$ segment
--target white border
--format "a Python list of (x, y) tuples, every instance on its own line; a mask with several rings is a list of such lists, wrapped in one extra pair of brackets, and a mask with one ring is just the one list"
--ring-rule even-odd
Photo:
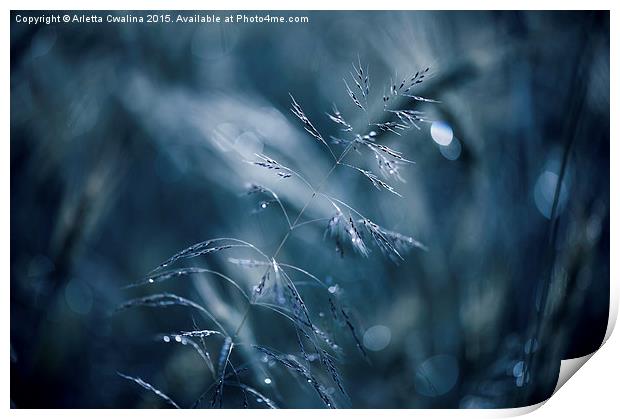
[[(535, 0), (515, 1), (473, 1), (463, 2), (435, 0), (431, 2), (413, 2), (409, 0), (393, 0), (388, 3), (351, 0), (335, 2), (331, 0), (299, 1), (268, 0), (257, 2), (239, 0), (208, 4), (204, 2), (180, 0), (173, 2), (156, 1), (110, 0), (104, 2), (62, 1), (52, 5), (39, 1), (7, 1), (9, 7), (1, 24), (5, 36), (3, 44), (3, 68), (4, 76), (2, 108), (2, 117), (5, 135), (0, 145), (4, 161), (1, 187), (4, 200), (1, 210), (2, 239), (0, 253), (4, 260), (2, 265), (6, 274), (2, 283), (4, 301), (9, 300), (10, 291), (9, 271), (10, 263), (10, 154), (9, 150), (10, 128), (10, 27), (9, 10), (107, 10), (111, 9), (132, 10), (345, 10), (384, 10), (388, 5), (391, 10), (407, 10), (414, 6), (417, 10), (510, 9), (546, 10), (575, 9), (612, 9), (612, 1), (591, 0), (587, 2), (572, 0), (557, 2)], [(597, 417), (611, 417), (618, 413), (615, 404), (617, 381), (620, 377), (617, 356), (620, 352), (620, 344), (617, 337), (612, 339), (588, 361), (589, 368), (579, 373), (582, 377), (567, 384), (547, 402), (548, 407), (536, 411), (533, 415), (541, 418), (552, 417), (580, 417), (594, 411)], [(96, 417), (125, 416), (149, 418), (195, 415), (216, 414), (218, 418), (231, 418), (239, 415), (265, 417), (288, 417), (290, 413), (301, 418), (309, 418), (320, 412), (315, 410), (275, 411), (238, 411), (232, 410), (207, 413), (203, 411), (125, 410), (9, 410), (10, 379), (9, 346), (5, 341), (0, 394), (6, 398), (4, 414), (16, 417), (46, 416), (57, 417), (82, 417), (86, 414)], [(543, 403), (529, 408), (494, 410), (391, 410), (387, 411), (361, 410), (320, 411), (321, 414), (343, 417), (364, 417), (373, 418), (386, 415), (397, 417), (419, 416), (444, 417), (498, 417), (519, 415), (538, 409)], [(611, 287), (610, 317), (605, 340), (609, 339), (617, 318), (619, 288), (617, 264), (610, 266)], [(617, 20), (614, 10), (611, 14), (611, 74), (617, 73)], [(620, 196), (617, 165), (611, 164), (611, 213), (618, 207)], [(618, 230), (614, 214), (611, 218), (611, 261), (618, 255), (616, 241)], [(0, 322), (3, 336), (10, 337), (10, 306), (8, 303)], [(611, 81), (611, 116), (617, 108), (617, 83), (612, 76)], [(615, 141), (611, 141), (611, 161), (620, 162), (619, 147)], [(618, 131), (616, 122), (611, 118), (611, 137), (615, 139)]]

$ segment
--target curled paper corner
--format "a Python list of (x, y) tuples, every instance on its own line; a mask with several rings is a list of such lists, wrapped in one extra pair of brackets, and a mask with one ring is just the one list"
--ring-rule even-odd
[(560, 369), (556, 386), (553, 392), (554, 395), (576, 372), (597, 352), (596, 351), (592, 353), (581, 357), (570, 359), (562, 360), (560, 365)]
[(593, 356), (597, 352), (603, 347), (610, 337), (615, 327), (618, 315), (619, 301), (619, 292), (617, 284), (615, 286), (612, 281), (610, 289), (610, 301), (609, 314), (605, 336), (598, 349), (587, 355), (581, 357), (563, 360), (561, 361), (557, 384), (551, 397)]
[(502, 414), (497, 417), (515, 417), (525, 415), (534, 411), (541, 407), (556, 394), (559, 389), (604, 346), (610, 337), (615, 327), (618, 315), (619, 303), (620, 298), (618, 286), (612, 282), (610, 290), (610, 301), (609, 314), (606, 331), (605, 335), (599, 347), (591, 353), (581, 357), (561, 360), (557, 383), (555, 388), (550, 397), (536, 404), (521, 407), (502, 410)]
[(504, 409), (498, 411), (499, 414), (495, 417), (516, 417), (526, 415), (538, 409), (550, 400), (553, 396), (596, 352), (577, 358), (562, 360), (560, 364), (560, 368), (557, 381), (556, 386), (551, 396), (538, 403), (526, 406), (516, 408)]
[(618, 315), (618, 286), (613, 284), (610, 288), (610, 301), (609, 314), (605, 336), (598, 349), (587, 355), (581, 357), (563, 360), (561, 361), (557, 384), (551, 397), (593, 356), (597, 352), (602, 348), (610, 337), (614, 329)]

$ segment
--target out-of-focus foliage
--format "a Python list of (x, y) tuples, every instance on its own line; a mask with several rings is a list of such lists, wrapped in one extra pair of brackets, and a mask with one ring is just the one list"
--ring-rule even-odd
[[(609, 286), (609, 14), (588, 12), (311, 12), (309, 24), (246, 25), (25, 25), (16, 23), (11, 15), (11, 399), (16, 407), (164, 407), (165, 401), (118, 376), (117, 371), (142, 378), (183, 406), (190, 406), (213, 380), (193, 349), (162, 340), (161, 333), (190, 329), (203, 320), (186, 308), (161, 310), (142, 308), (114, 313), (116, 305), (141, 294), (121, 287), (139, 280), (177, 250), (212, 237), (239, 237), (273, 251), (286, 231), (280, 214), (271, 206), (260, 212), (255, 198), (243, 195), (248, 181), (272, 187), (296, 215), (309, 195), (303, 185), (246, 164), (257, 153), (267, 152), (317, 182), (330, 167), (330, 156), (289, 111), (291, 91), (325, 139), (340, 132), (325, 114), (336, 104), (345, 115), (355, 111), (342, 82), (359, 58), (368, 66), (374, 88), (429, 66), (432, 73), (418, 93), (442, 102), (421, 105), (435, 124), (380, 139), (417, 163), (403, 172), (398, 196), (378, 190), (353, 171), (338, 172), (324, 189), (342, 197), (387, 227), (418, 238), (429, 250), (409, 252), (398, 265), (372, 252), (367, 260), (349, 252), (342, 259), (323, 235), (326, 223), (306, 226), (293, 233), (279, 257), (309, 270), (343, 296), (357, 319), (368, 361), (345, 333), (335, 335), (345, 350), (336, 362), (353, 408), (512, 407), (538, 402), (553, 391), (560, 359), (588, 354), (600, 344), (606, 328)], [(157, 286), (158, 292), (174, 292), (203, 304), (226, 326), (238, 325), (244, 310), (228, 288), (197, 278)], [(258, 389), (281, 407), (317, 407), (321, 400), (291, 375), (267, 360), (250, 378)], [(296, 351), (296, 332), (274, 316), (258, 315), (251, 317), (242, 337), (252, 342)], [(204, 257), (201, 265), (227, 272), (246, 285), (256, 280), (252, 271), (225, 264), (225, 258)], [(319, 201), (309, 207), (309, 217), (330, 217), (330, 205)], [(322, 302), (307, 300), (317, 316), (329, 310)], [(230, 403), (240, 405), (239, 392), (230, 391)], [(373, 164), (371, 157), (356, 156), (361, 164)]]

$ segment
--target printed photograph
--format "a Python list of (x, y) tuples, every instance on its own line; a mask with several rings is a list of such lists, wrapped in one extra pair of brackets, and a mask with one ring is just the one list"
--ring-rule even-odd
[(549, 399), (557, 385), (561, 360), (589, 355), (603, 344), (610, 310), (610, 12), (601, 11), (12, 11), (10, 21), (10, 408), (235, 409), (497, 409), (530, 406)]

